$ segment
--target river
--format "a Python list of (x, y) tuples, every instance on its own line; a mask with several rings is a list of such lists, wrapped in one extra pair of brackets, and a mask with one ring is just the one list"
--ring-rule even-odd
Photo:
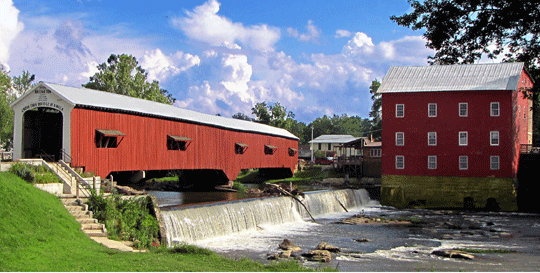
[[(333, 255), (332, 261), (326, 264), (304, 261), (305, 266), (313, 267), (328, 266), (345, 272), (354, 271), (538, 271), (540, 267), (540, 216), (536, 214), (495, 212), (465, 212), (412, 209), (402, 210), (382, 206), (376, 201), (368, 199), (361, 193), (340, 192), (336, 195), (320, 192), (307, 194), (306, 200), (315, 215), (315, 222), (297, 207), (289, 213), (278, 212), (275, 204), (285, 207), (292, 206), (290, 198), (247, 199), (238, 201), (225, 201), (239, 198), (228, 193), (223, 195), (203, 193), (199, 203), (190, 205), (186, 200), (196, 200), (194, 193), (153, 192), (166, 216), (171, 212), (194, 210), (190, 213), (203, 214), (203, 219), (210, 219), (210, 223), (204, 223), (202, 228), (182, 231), (196, 237), (176, 239), (215, 251), (227, 257), (238, 259), (245, 257), (268, 264), (267, 255), (278, 252), (278, 244), (287, 238), (303, 249), (303, 253), (313, 249), (322, 241), (340, 248), (342, 252)], [(417, 221), (412, 224), (337, 224), (340, 220), (357, 215), (374, 218), (413, 219)], [(490, 249), (497, 253), (472, 253), (476, 257), (472, 260), (439, 257), (431, 254), (434, 250), (455, 248), (464, 249)], [(260, 214), (260, 210), (248, 213), (244, 209), (248, 207), (265, 207), (273, 208), (268, 220), (245, 220), (247, 213)], [(317, 207), (333, 200), (340, 200), (349, 208), (347, 213), (338, 205), (328, 211)], [(231, 225), (235, 227), (226, 231), (210, 226), (226, 217), (233, 219), (235, 214), (242, 215), (240, 220), (228, 220), (216, 226)], [(185, 226), (194, 225), (196, 216), (183, 216), (177, 218), (191, 218), (189, 224), (172, 221), (170, 225)], [(357, 198), (355, 202), (345, 203), (349, 199)], [(192, 235), (202, 231), (204, 235)], [(214, 229), (210, 235), (207, 229)], [(280, 214), (276, 219), (272, 214)]]

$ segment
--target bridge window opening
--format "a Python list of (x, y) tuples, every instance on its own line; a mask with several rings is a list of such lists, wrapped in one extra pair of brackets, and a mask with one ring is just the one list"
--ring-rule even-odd
[(276, 149), (277, 151), (277, 147), (272, 145), (266, 145), (265, 144), (264, 153), (268, 155), (273, 155), (275, 151)]
[(248, 147), (248, 145), (243, 143), (235, 143), (235, 153), (238, 154), (244, 154)]
[(125, 134), (117, 130), (97, 129), (96, 132), (96, 147), (99, 148), (117, 148), (123, 139), (125, 135)]
[(298, 151), (298, 150), (293, 148), (289, 148), (289, 156), (294, 156)]
[(168, 135), (167, 138), (167, 146), (168, 150), (179, 150), (183, 151), (187, 150), (187, 149), (191, 143), (192, 139), (186, 137), (180, 136)]

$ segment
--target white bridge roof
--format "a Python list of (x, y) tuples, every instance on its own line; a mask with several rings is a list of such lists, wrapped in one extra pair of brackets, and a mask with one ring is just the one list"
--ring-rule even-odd
[[(60, 96), (70, 103), (74, 105), (97, 107), (115, 110), (119, 110), (159, 116), (166, 118), (178, 119), (201, 124), (242, 131), (273, 135), (293, 139), (299, 139), (296, 136), (284, 129), (254, 122), (212, 115), (189, 110), (170, 105), (142, 99), (101, 91), (91, 89), (70, 87), (57, 84), (40, 82), (32, 90), (40, 86), (46, 87)], [(18, 101), (24, 97), (24, 95), (12, 104), (14, 105)]]
[(377, 92), (380, 93), (413, 92), (449, 91), (512, 90), (517, 90), (521, 73), (524, 68), (524, 63), (515, 63), (480, 64), (458, 65), (438, 65), (415, 67), (391, 67), (385, 76)]

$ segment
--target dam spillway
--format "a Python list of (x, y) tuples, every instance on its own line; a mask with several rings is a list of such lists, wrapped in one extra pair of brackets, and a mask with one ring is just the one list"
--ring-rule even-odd
[[(298, 222), (310, 219), (309, 214), (304, 207), (292, 198), (283, 196), (278, 197), (260, 198), (185, 207), (161, 208), (161, 223), (164, 229), (163, 237), (168, 246), (172, 246), (183, 243), (193, 243), (200, 240), (227, 235), (240, 232), (259, 229), (261, 225), (276, 225), (294, 222)], [(344, 212), (347, 210), (367, 205), (370, 200), (368, 192), (364, 189), (356, 190), (347, 189), (331, 191), (320, 191), (306, 193), (304, 198), (299, 197), (314, 217), (327, 214)]]

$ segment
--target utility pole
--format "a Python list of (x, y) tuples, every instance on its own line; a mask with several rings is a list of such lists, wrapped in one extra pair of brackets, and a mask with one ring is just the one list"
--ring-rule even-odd
[(311, 146), (311, 162), (314, 162), (314, 158), (313, 143), (313, 131), (314, 129), (312, 125), (312, 132), (311, 137), (312, 135)]

